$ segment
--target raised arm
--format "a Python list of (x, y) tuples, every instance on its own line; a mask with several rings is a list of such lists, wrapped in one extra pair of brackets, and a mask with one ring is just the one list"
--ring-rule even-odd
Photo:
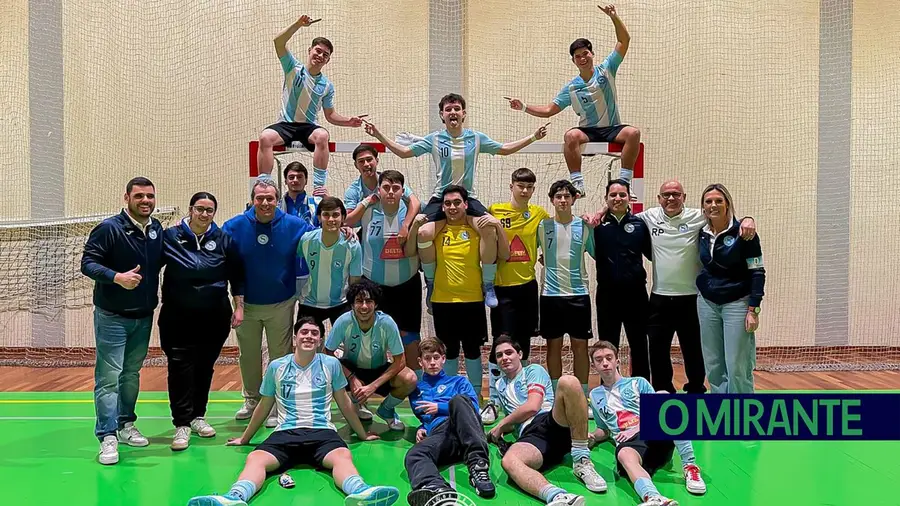
[(615, 28), (617, 43), (614, 50), (622, 57), (626, 56), (630, 41), (630, 36), (624, 24), (617, 14), (615, 6), (610, 4), (605, 7), (598, 6), (603, 12), (609, 16), (613, 23)]
[(389, 150), (397, 156), (404, 159), (415, 156), (411, 148), (401, 145), (395, 141), (388, 138), (381, 133), (373, 123), (369, 122), (365, 122), (365, 130), (367, 134), (376, 138), (380, 142), (384, 144)]
[(525, 112), (533, 116), (543, 118), (548, 118), (558, 114), (562, 110), (558, 104), (550, 102), (550, 104), (537, 106), (531, 105), (527, 105), (521, 100), (517, 98), (502, 97), (509, 101), (509, 104), (512, 109)]
[(551, 123), (546, 123), (546, 124), (538, 128), (532, 136), (520, 139), (516, 141), (504, 143), (497, 152), (498, 155), (505, 155), (514, 154), (532, 143), (545, 137), (547, 133), (547, 126)]
[(287, 47), (287, 43), (294, 34), (302, 27), (306, 27), (316, 22), (320, 21), (320, 19), (313, 20), (309, 15), (303, 15), (292, 24), (277, 35), (274, 40), (274, 43), (277, 55), (280, 58), (288, 53)]

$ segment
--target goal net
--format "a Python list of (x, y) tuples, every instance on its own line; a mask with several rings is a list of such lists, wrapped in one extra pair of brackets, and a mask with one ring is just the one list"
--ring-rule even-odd
[[(302, 61), (312, 37), (327, 36), (336, 46), (325, 72), (335, 85), (335, 110), (344, 116), (365, 114), (387, 135), (409, 132), (421, 135), (438, 129), (437, 102), (444, 93), (459, 92), (467, 99), (467, 125), (503, 142), (527, 136), (545, 121), (510, 110), (504, 95), (535, 105), (548, 104), (575, 72), (567, 47), (578, 37), (590, 38), (599, 63), (617, 41), (611, 21), (593, 3), (573, 0), (387, 0), (377, 3), (353, 1), (240, 2), (147, 0), (136, 4), (83, 0), (77, 3), (11, 0), (4, 3), (4, 22), (0, 32), (0, 186), (0, 222), (33, 222), (115, 214), (126, 182), (139, 174), (156, 182), (159, 206), (185, 209), (193, 192), (211, 191), (219, 201), (218, 223), (243, 210), (247, 202), (247, 146), (277, 119), (283, 76), (272, 39), (303, 13), (323, 20), (293, 36), (287, 47)], [(645, 205), (654, 205), (658, 186), (669, 177), (683, 181), (689, 206), (698, 207), (701, 190), (709, 183), (725, 183), (737, 201), (737, 213), (756, 218), (768, 275), (758, 340), (759, 368), (822, 369), (900, 368), (900, 235), (894, 233), (900, 214), (900, 179), (894, 177), (900, 144), (900, 58), (900, 11), (875, 2), (776, 1), (763, 10), (751, 3), (728, 1), (623, 0), (615, 5), (633, 40), (615, 79), (621, 120), (640, 128), (646, 146)], [(25, 233), (39, 250), (60, 229), (13, 225), (2, 230), (0, 277), (6, 285), (0, 322), (0, 349), (27, 349), (32, 357), (43, 349), (92, 347), (91, 318), (69, 318), (67, 313), (89, 314), (89, 284), (79, 277), (75, 251), (48, 270), (23, 250), (6, 249)], [(567, 174), (559, 152), (482, 158), (478, 187), (485, 204), (506, 199), (510, 169), (525, 165), (537, 170), (540, 188)], [(418, 194), (428, 194), (430, 172), (424, 159), (399, 161), (386, 154), (381, 166), (403, 170)], [(329, 170), (329, 189), (339, 196), (356, 173), (347, 153), (334, 152)], [(593, 207), (610, 157), (600, 155), (584, 160), (590, 200), (576, 208)], [(577, 119), (570, 109), (550, 119), (547, 143), (557, 145)], [(327, 125), (333, 142), (359, 142), (367, 137), (361, 130)], [(40, 317), (66, 312), (64, 329), (40, 323)], [(74, 283), (81, 287), (67, 295), (55, 292)], [(534, 200), (550, 208), (540, 190)]]

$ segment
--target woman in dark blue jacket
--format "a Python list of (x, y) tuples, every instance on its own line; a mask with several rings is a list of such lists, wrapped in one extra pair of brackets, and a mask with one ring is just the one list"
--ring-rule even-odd
[(739, 222), (735, 219), (733, 201), (727, 189), (722, 184), (712, 184), (706, 188), (701, 197), (702, 208), (708, 223), (701, 231), (699, 243), (702, 268), (696, 282), (700, 295), (697, 302), (704, 362), (712, 393), (750, 393), (754, 391), (753, 372), (756, 361), (755, 332), (759, 324), (760, 305), (764, 294), (765, 272), (759, 237), (748, 240), (741, 240)]
[[(240, 257), (231, 239), (213, 221), (217, 207), (216, 197), (206, 192), (198, 192), (191, 198), (188, 217), (165, 231), (163, 243), (163, 261), (165, 265), (162, 286), (162, 304), (158, 320), (161, 346), (168, 358), (168, 389), (171, 411), (176, 431), (171, 447), (174, 451), (188, 448), (191, 431), (202, 437), (212, 437), (217, 433), (204, 419), (213, 372), (213, 367), (232, 328), (240, 324), (243, 317), (243, 269)], [(229, 282), (235, 301), (235, 311), (229, 301)]]

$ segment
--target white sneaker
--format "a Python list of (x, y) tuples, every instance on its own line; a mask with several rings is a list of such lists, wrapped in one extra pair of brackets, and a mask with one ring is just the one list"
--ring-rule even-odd
[(362, 421), (369, 421), (373, 420), (374, 414), (363, 404), (361, 405), (357, 405), (357, 412), (358, 418)]
[(596, 493), (607, 491), (607, 483), (599, 474), (596, 470), (591, 460), (586, 458), (584, 458), (573, 464), (573, 474), (584, 483), (587, 489)]
[(563, 493), (555, 496), (553, 500), (547, 506), (585, 506), (585, 497), (577, 495), (568, 493)]
[(144, 447), (149, 445), (148, 439), (144, 436), (141, 433), (133, 423), (129, 422), (123, 428), (117, 432), (118, 441), (134, 447)]
[(99, 462), (104, 465), (109, 465), (116, 464), (120, 458), (117, 450), (118, 446), (118, 441), (116, 436), (108, 435), (103, 438), (100, 447)]
[(188, 448), (190, 439), (191, 427), (187, 426), (181, 426), (176, 428), (176, 431), (171, 444), (170, 447), (173, 451), (180, 451)]
[(274, 428), (278, 426), (278, 409), (276, 404), (272, 409), (270, 413), (265, 422), (265, 428)]
[(210, 438), (216, 436), (216, 431), (203, 417), (198, 417), (191, 421), (190, 428), (193, 432), (198, 434), (201, 438)]
[(247, 503), (241, 500), (232, 498), (225, 496), (199, 496), (189, 499), (188, 506), (247, 506)]
[(692, 494), (701, 495), (706, 493), (707, 489), (706, 485), (700, 473), (700, 468), (694, 464), (687, 464), (683, 469), (686, 489)]
[(659, 495), (649, 497), (638, 506), (678, 506), (677, 501)]
[(498, 412), (497, 414), (497, 409), (494, 403), (489, 401), (482, 409), (480, 414), (483, 425), (490, 425), (494, 424), (497, 420)]
[(235, 417), (236, 420), (245, 420), (250, 419), (255, 409), (258, 404), (258, 400), (249, 399), (245, 399), (245, 400), (241, 408), (236, 412)]

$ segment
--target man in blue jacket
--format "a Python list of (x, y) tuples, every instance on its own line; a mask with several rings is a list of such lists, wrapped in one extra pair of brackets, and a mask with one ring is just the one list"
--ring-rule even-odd
[(417, 431), (415, 444), (406, 455), (405, 462), (412, 490), (406, 499), (411, 506), (424, 506), (437, 496), (448, 499), (455, 498), (455, 492), (439, 473), (438, 467), (464, 461), (469, 469), (470, 482), (479, 497), (492, 498), (495, 494), (495, 487), (490, 478), (487, 442), (479, 415), (478, 396), (465, 376), (449, 376), (442, 371), (446, 358), (446, 348), (442, 342), (433, 338), (425, 338), (419, 342), (419, 361), (424, 373), (415, 390), (409, 397), (410, 403), (422, 425)]
[[(301, 236), (314, 228), (309, 223), (278, 208), (279, 191), (270, 181), (262, 180), (256, 182), (251, 192), (252, 207), (245, 212), (230, 219), (224, 224), (223, 229), (235, 242), (244, 266), (244, 320), (236, 330), (240, 353), (239, 360), (242, 380), (244, 403), (234, 417), (238, 420), (249, 419), (259, 401), (262, 376), (262, 361), (261, 350), (263, 329), (265, 330), (270, 361), (291, 353), (291, 339), (296, 288), (297, 265), (296, 252)], [(267, 427), (273, 427), (278, 423), (275, 411), (266, 422)]]
[(157, 305), (163, 234), (163, 228), (158, 220), (151, 217), (156, 205), (155, 187), (149, 179), (137, 176), (127, 183), (124, 198), (125, 206), (121, 213), (103, 221), (92, 230), (85, 245), (81, 265), (81, 272), (96, 282), (93, 293), (96, 352), (94, 401), (96, 413), (95, 434), (101, 442), (99, 462), (105, 465), (117, 464), (119, 458), (118, 442), (137, 447), (147, 446), (149, 442), (134, 425), (137, 418), (135, 410), (140, 384), (140, 370), (148, 350), (154, 311)]

